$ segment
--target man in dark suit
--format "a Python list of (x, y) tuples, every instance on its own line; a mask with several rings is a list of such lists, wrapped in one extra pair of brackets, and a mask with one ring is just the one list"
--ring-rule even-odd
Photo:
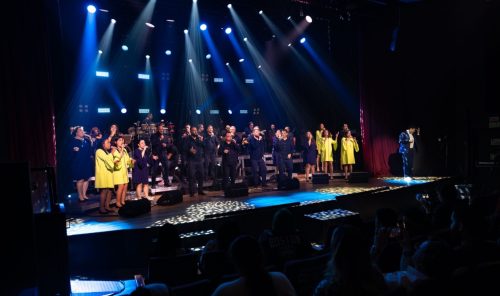
[[(190, 136), (185, 138), (184, 147), (184, 152), (186, 156), (187, 171), (188, 175), (189, 189), (189, 193), (192, 198), (195, 193), (196, 188), (199, 195), (206, 195), (203, 191), (204, 170), (203, 161), (203, 156), (204, 146), (203, 137), (198, 135), (197, 131), (197, 127), (192, 126), (190, 130)], [(197, 183), (197, 189), (195, 185), (195, 184)]]
[(221, 143), (219, 149), (219, 153), (222, 157), (222, 163), (224, 178), (223, 184), (224, 188), (234, 185), (236, 177), (236, 170), (238, 163), (238, 156), (240, 149), (240, 145), (233, 139), (231, 134), (227, 133), (225, 136), (225, 140)]
[(417, 147), (414, 134), (416, 130), (415, 126), (411, 125), (407, 130), (402, 132), (399, 136), (399, 152), (402, 156), (403, 164), (403, 173), (405, 178), (409, 177), (410, 179), (413, 175), (413, 164), (414, 154), (417, 149)]
[(253, 134), (247, 139), (243, 142), (247, 147), (250, 157), (254, 186), (262, 185), (263, 188), (267, 186), (266, 174), (267, 176), (267, 169), (263, 158), (265, 150), (266, 144), (261, 134), (258, 126), (255, 126), (253, 130)]

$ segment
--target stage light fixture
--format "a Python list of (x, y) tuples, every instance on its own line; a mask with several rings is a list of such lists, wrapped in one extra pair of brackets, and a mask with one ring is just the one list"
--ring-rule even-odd
[(205, 31), (207, 29), (207, 25), (205, 24), (201, 24), (200, 26), (200, 30), (203, 31)]
[(300, 39), (300, 43), (302, 44), (306, 42), (306, 38), (304, 37)]
[(230, 65), (229, 62), (225, 62), (227, 63), (224, 65), (229, 66)]
[(239, 60), (240, 63), (244, 62), (244, 59), (242, 58), (240, 59)]
[(211, 59), (211, 54), (207, 54), (206, 57), (206, 59)]
[(261, 11), (260, 9), (259, 14), (262, 15), (263, 13), (262, 9)]
[(192, 59), (188, 59), (188, 62), (191, 63), (192, 63)]
[(161, 110), (160, 108), (160, 113), (163, 114), (167, 113), (166, 112), (166, 110), (162, 108)]
[(286, 46), (290, 47), (292, 44), (290, 43)]
[(127, 113), (127, 109), (125, 108), (121, 108), (121, 113), (123, 114)]
[(233, 113), (231, 109), (228, 109), (228, 114), (232, 115), (232, 113)]
[(166, 49), (165, 54), (168, 56), (172, 54), (171, 50), (167, 50)]
[(146, 22), (145, 25), (151, 28), (154, 28), (155, 27), (152, 23)]
[(105, 71), (96, 71), (96, 76), (99, 77), (109, 77), (109, 72)]
[(150, 55), (146, 55), (145, 57), (146, 59), (150, 59)]
[(287, 20), (291, 20), (291, 16), (289, 16), (288, 15)]
[(233, 7), (231, 6), (233, 5), (229, 4), (228, 3), (227, 8), (231, 9)]
[(245, 36), (243, 39), (244, 42), (247, 42), (248, 40), (247, 36), (246, 38)]
[(87, 7), (87, 11), (92, 14), (94, 14), (96, 11), (96, 7), (93, 5), (88, 5)]
[(195, 113), (196, 111), (196, 114), (200, 115), (201, 114), (201, 110), (200, 109), (196, 109)]
[(111, 23), (115, 24), (116, 23), (116, 19), (111, 19)]
[(263, 67), (260, 65), (259, 64), (257, 68), (260, 69)]
[(102, 50), (98, 50), (98, 54), (102, 54), (104, 52)]
[(193, 0), (193, 3), (197, 3), (197, 0)]
[(228, 27), (225, 29), (225, 33), (227, 34), (231, 34), (232, 30), (230, 27)]
[(128, 51), (128, 46), (126, 45), (122, 45), (121, 48), (123, 51)]
[(184, 34), (188, 34), (188, 29), (184, 29), (183, 33), (184, 31)]
[(305, 19), (308, 23), (312, 23), (312, 21), (313, 21), (311, 16), (307, 15), (305, 18)]

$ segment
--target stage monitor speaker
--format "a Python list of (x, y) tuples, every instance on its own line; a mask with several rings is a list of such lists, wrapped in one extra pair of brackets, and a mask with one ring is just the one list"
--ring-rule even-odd
[(244, 196), (248, 196), (249, 192), (249, 190), (248, 185), (244, 182), (240, 183), (238, 183), (228, 187), (224, 190), (224, 196), (227, 198), (239, 197)]
[(127, 217), (135, 217), (143, 214), (148, 213), (151, 211), (151, 203), (148, 199), (142, 198), (143, 199), (136, 200), (132, 200), (128, 201), (119, 209), (118, 213), (120, 216)]
[(300, 183), (298, 179), (296, 178), (289, 179), (287, 178), (278, 177), (278, 190), (296, 190), (300, 189)]
[(348, 182), (351, 183), (367, 183), (369, 180), (369, 173), (367, 172), (353, 172), (349, 175)]
[(177, 204), (183, 202), (183, 195), (181, 190), (170, 190), (165, 192), (161, 195), (161, 197), (156, 201), (157, 205), (163, 206), (167, 206)]
[(315, 173), (313, 174), (312, 175), (312, 183), (315, 184), (329, 184), (329, 175), (325, 173)]

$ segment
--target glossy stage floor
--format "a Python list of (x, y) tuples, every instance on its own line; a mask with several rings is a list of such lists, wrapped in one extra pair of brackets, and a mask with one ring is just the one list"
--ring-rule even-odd
[[(260, 210), (286, 206), (288, 207), (301, 208), (306, 212), (313, 212), (317, 210), (339, 209), (358, 214), (363, 218), (370, 219), (376, 209), (385, 205), (398, 207), (398, 199), (387, 201), (386, 196), (397, 196), (409, 191), (415, 193), (433, 190), (439, 183), (449, 179), (445, 177), (417, 177), (409, 182), (399, 177), (371, 178), (367, 183), (349, 183), (342, 179), (331, 180), (329, 184), (321, 185), (306, 183), (302, 175), (300, 190), (292, 191), (279, 191), (274, 188), (277, 184), (270, 184), (269, 188), (250, 188), (248, 196), (236, 198), (225, 198), (222, 191), (206, 191), (207, 195), (190, 197), (185, 195), (182, 203), (170, 206), (161, 206), (154, 204), (161, 195), (156, 195), (150, 212), (134, 218), (124, 218), (115, 213), (104, 215), (99, 214), (97, 209), (87, 211), (84, 215), (77, 215), (67, 220), (67, 232), (68, 236), (114, 231), (151, 228), (162, 225), (166, 222), (179, 225), (198, 224), (221, 217), (225, 217), (242, 213), (249, 213)], [(98, 195), (94, 200), (88, 203), (98, 203)], [(187, 228), (196, 230), (193, 226)]]

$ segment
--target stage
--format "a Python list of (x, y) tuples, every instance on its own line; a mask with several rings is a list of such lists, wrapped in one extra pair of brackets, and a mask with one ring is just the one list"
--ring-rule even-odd
[[(156, 205), (156, 201), (162, 195), (156, 194), (152, 203), (151, 212), (132, 218), (119, 217), (118, 212), (100, 215), (96, 209), (87, 211), (84, 215), (70, 216), (67, 225), (67, 232), (68, 236), (114, 231), (151, 228), (160, 226), (167, 222), (178, 225), (197, 224), (220, 217), (230, 216), (245, 212), (246, 214), (267, 208), (282, 207), (307, 208), (332, 207), (332, 208), (344, 206), (366, 218), (370, 218), (371, 210), (366, 209), (366, 204), (357, 206), (359, 197), (383, 197), (386, 192), (405, 192), (409, 190), (413, 192), (430, 191), (438, 182), (449, 179), (445, 177), (417, 177), (410, 181), (406, 181), (401, 177), (372, 178), (366, 183), (350, 183), (342, 179), (334, 179), (325, 185), (306, 183), (302, 175), (300, 181), (301, 189), (293, 191), (280, 191), (276, 189), (276, 183), (270, 183), (269, 188), (250, 187), (248, 196), (233, 198), (225, 198), (223, 191), (206, 191), (207, 195), (190, 197), (185, 194), (183, 202), (170, 206), (162, 206)], [(89, 201), (89, 206), (99, 200), (97, 195), (94, 201)], [(135, 198), (132, 194), (128, 198)]]

